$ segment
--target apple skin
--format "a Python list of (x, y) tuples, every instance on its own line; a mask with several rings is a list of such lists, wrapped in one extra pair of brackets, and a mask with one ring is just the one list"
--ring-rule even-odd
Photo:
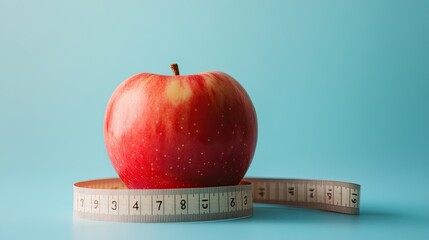
[(169, 76), (146, 73), (140, 73), (129, 78), (120, 84), (111, 96), (105, 112), (104, 135), (108, 155), (114, 168), (129, 189), (155, 189), (201, 187), (237, 185), (244, 176), (253, 158), (257, 140), (257, 119), (254, 107), (246, 91), (235, 79), (223, 72), (204, 72), (198, 74)]

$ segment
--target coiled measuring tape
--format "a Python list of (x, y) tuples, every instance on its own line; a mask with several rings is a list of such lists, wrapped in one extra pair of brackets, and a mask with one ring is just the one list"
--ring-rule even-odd
[(246, 178), (238, 185), (232, 186), (174, 189), (127, 189), (121, 180), (116, 178), (81, 182), (74, 184), (74, 215), (81, 218), (94, 220), (128, 222), (169, 222), (202, 221), (251, 217), (253, 209), (253, 203), (264, 203), (285, 205), (330, 211), (347, 214), (359, 214), (360, 190), (360, 185), (351, 183), (336, 181), (289, 179)]

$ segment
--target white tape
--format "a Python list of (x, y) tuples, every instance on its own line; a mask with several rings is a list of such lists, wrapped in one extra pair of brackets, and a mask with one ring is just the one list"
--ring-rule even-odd
[(245, 178), (244, 180), (252, 183), (253, 187), (253, 201), (257, 203), (265, 203), (285, 205), (309, 208), (330, 211), (347, 214), (359, 214), (360, 190), (360, 185), (351, 183), (337, 181), (315, 180), (293, 179), (280, 179), (258, 178)]
[(81, 182), (74, 184), (74, 212), (75, 216), (86, 219), (109, 221), (132, 222), (166, 222), (203, 221), (236, 218), (251, 217), (253, 209), (253, 202), (287, 205), (324, 210), (350, 214), (359, 214), (360, 186), (356, 184), (334, 181), (287, 179), (246, 178), (237, 186), (208, 187), (204, 188), (168, 189), (127, 189), (120, 179), (104, 179)]

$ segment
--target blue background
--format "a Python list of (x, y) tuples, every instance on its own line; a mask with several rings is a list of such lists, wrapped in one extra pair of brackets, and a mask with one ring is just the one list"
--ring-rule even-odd
[[(0, 0), (0, 182), (0, 239), (89, 239), (148, 239), (163, 238), (192, 239), (259, 238), (271, 236), (305, 239), (380, 239), (429, 239), (428, 175), (429, 164), (429, 1), (350, 1), (346, 0), (300, 1), (98, 1), (15, 1)], [(178, 62), (183, 74), (214, 70), (227, 72), (241, 82), (253, 100), (259, 119), (259, 136), (256, 154), (247, 176), (334, 179), (360, 183), (362, 187), (361, 216), (351, 216), (278, 206), (256, 206), (253, 218), (240, 220), (204, 223), (134, 224), (95, 222), (72, 219), (72, 186), (75, 181), (116, 176), (105, 151), (102, 133), (104, 110), (110, 95), (119, 83), (131, 75), (140, 72), (170, 74), (169, 63)]]

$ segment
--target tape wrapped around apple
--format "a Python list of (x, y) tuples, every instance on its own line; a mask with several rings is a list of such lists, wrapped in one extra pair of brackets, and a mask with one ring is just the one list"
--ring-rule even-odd
[(257, 140), (257, 116), (250, 98), (244, 89), (234, 78), (223, 72), (205, 72), (193, 75), (179, 75), (177, 64), (171, 64), (175, 76), (170, 76), (147, 73), (136, 74), (123, 82), (116, 88), (109, 101), (105, 112), (104, 135), (108, 155), (114, 168), (124, 183), (131, 189), (159, 189), (222, 186), (238, 184), (244, 176), (253, 158)]

